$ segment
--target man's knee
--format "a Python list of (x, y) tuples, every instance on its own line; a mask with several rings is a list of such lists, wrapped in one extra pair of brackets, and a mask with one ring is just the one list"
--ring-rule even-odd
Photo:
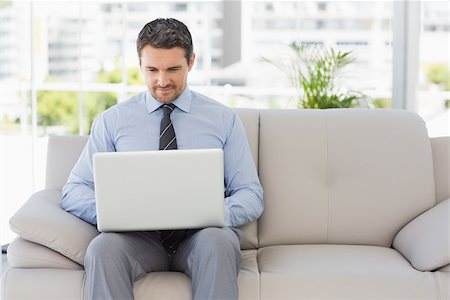
[[(220, 282), (225, 285), (230, 284), (230, 289), (234, 290), (242, 259), (239, 240), (235, 232), (228, 228), (206, 228), (196, 233), (194, 237), (194, 251), (192, 251), (188, 260), (188, 266), (191, 278), (193, 278), (194, 290), (198, 291), (199, 286), (203, 281), (208, 282)], [(207, 299), (209, 297), (203, 297)]]
[(116, 257), (120, 255), (121, 250), (122, 246), (126, 244), (124, 240), (119, 233), (102, 233), (94, 238), (90, 243), (87, 249), (85, 257), (85, 262), (94, 261), (101, 259), (108, 259), (111, 257)]
[(197, 250), (201, 252), (207, 252), (210, 254), (214, 254), (221, 255), (224, 253), (240, 256), (240, 245), (239, 240), (237, 236), (231, 229), (227, 228), (213, 228), (206, 228), (196, 233)]

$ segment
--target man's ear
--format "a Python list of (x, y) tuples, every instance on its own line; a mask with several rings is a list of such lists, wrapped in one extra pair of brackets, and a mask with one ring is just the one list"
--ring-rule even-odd
[(189, 72), (192, 68), (195, 60), (195, 53), (192, 53), (191, 57), (189, 61), (188, 70)]

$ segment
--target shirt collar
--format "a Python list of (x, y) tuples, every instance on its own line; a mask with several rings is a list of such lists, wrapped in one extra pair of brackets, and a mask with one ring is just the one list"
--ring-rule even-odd
[[(185, 112), (189, 113), (191, 104), (192, 102), (192, 94), (188, 87), (186, 86), (183, 92), (173, 101), (171, 102), (174, 104), (180, 109)], [(145, 101), (148, 113), (150, 114), (151, 113), (158, 109), (163, 103), (162, 103), (158, 101), (151, 95), (149, 91), (148, 90), (145, 94)]]

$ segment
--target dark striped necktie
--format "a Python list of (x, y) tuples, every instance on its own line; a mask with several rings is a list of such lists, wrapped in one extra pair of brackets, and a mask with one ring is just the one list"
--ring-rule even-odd
[(173, 125), (171, 121), (170, 115), (175, 108), (175, 104), (169, 103), (171, 104), (166, 104), (162, 105), (164, 115), (161, 121), (160, 130), (160, 139), (159, 150), (166, 150), (177, 149), (177, 145), (175, 133)]
[[(160, 141), (159, 150), (170, 150), (177, 149), (177, 143), (174, 128), (170, 116), (172, 112), (176, 106), (171, 103), (162, 105), (164, 115), (161, 121), (160, 130)], [(187, 230), (161, 230), (161, 243), (166, 249), (169, 253), (175, 253), (179, 243), (183, 240), (186, 235)]]

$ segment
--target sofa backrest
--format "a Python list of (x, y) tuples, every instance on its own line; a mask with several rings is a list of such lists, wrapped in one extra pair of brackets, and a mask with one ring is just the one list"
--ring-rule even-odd
[(66, 182), (71, 171), (78, 159), (87, 141), (88, 136), (51, 136), (48, 141), (45, 186), (46, 189), (53, 189), (60, 190)]
[(430, 143), (424, 122), (418, 115), (405, 111), (389, 110), (344, 109), (338, 110), (260, 110), (259, 174), (264, 190), (265, 210), (258, 223), (259, 246), (286, 244), (330, 243), (390, 246), (396, 233), (409, 221), (435, 204), (432, 155)]

